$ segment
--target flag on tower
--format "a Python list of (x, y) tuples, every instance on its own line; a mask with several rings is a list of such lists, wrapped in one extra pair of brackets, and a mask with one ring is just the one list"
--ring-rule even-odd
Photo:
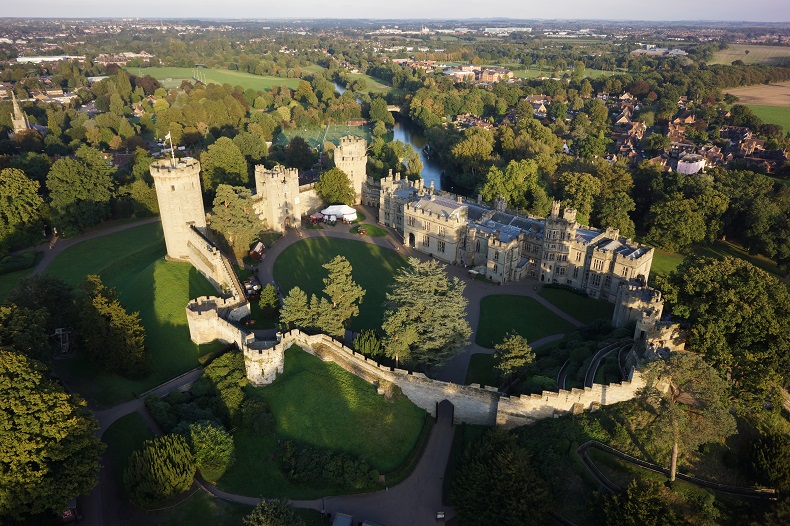
[(171, 140), (171, 134), (172, 133), (168, 132), (165, 137), (165, 140)]

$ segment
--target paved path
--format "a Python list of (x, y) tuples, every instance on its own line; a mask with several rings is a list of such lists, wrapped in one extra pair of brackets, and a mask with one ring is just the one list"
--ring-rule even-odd
[(117, 225), (92, 231), (73, 238), (61, 239), (55, 236), (50, 243), (45, 243), (33, 249), (44, 254), (44, 256), (34, 268), (33, 274), (41, 274), (51, 263), (58, 255), (68, 248), (84, 241), (101, 237), (147, 224), (161, 221), (159, 217), (154, 217)]

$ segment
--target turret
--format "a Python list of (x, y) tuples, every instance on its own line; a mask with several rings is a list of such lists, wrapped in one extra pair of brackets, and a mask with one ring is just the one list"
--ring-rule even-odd
[(346, 136), (341, 138), (340, 143), (334, 150), (334, 158), (335, 166), (344, 172), (349, 177), (355, 192), (355, 203), (360, 203), (362, 196), (362, 186), (366, 178), (366, 172), (367, 156), (366, 151), (367, 145), (365, 140), (361, 138), (352, 136)]

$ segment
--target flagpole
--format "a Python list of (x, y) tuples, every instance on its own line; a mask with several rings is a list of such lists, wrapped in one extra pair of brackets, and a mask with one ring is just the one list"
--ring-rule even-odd
[(170, 140), (171, 152), (171, 165), (174, 169), (176, 165), (175, 161), (174, 152), (171, 133), (169, 130), (168, 133), (165, 138)]

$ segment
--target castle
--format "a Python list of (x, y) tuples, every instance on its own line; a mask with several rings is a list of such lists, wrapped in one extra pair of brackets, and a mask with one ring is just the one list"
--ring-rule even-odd
[[(501, 201), (495, 211), (422, 185), (421, 181), (414, 182), (388, 177), (377, 183), (371, 180), (364, 181), (364, 141), (345, 137), (335, 154), (342, 165), (354, 175), (352, 181), (359, 200), (378, 196), (379, 221), (403, 233), (405, 242), (446, 262), (467, 264), (482, 269), (489, 278), (501, 282), (540, 276), (543, 282), (558, 282), (561, 278), (597, 297), (619, 302), (613, 321), (620, 326), (637, 320), (636, 340), (660, 343), (653, 335), (672, 337), (671, 327), (661, 328), (662, 298), (641, 285), (618, 285), (630, 279), (647, 279), (653, 251), (618, 237), (617, 232), (582, 229), (575, 220), (575, 211), (566, 209), (561, 216), (559, 203), (555, 203), (550, 217), (544, 220), (508, 214)], [(279, 335), (277, 341), (260, 340), (237, 322), (250, 314), (250, 304), (229, 260), (208, 238), (201, 193), (199, 160), (170, 158), (153, 162), (149, 169), (154, 180), (169, 259), (190, 262), (219, 292), (218, 296), (197, 298), (187, 303), (186, 312), (191, 340), (198, 345), (218, 341), (235, 344), (244, 354), (247, 377), (253, 385), (269, 385), (283, 370), (285, 349), (294, 344), (324, 360), (328, 360), (376, 385), (382, 394), (397, 386), (411, 401), (435, 417), (437, 404), (446, 399), (454, 404), (454, 422), (513, 427), (565, 412), (577, 412), (629, 399), (645, 384), (637, 371), (630, 367), (625, 382), (516, 397), (501, 396), (494, 387), (467, 386), (430, 379), (423, 374), (382, 366), (325, 335), (308, 335), (295, 330)], [(299, 185), (297, 171), (278, 167), (272, 170), (256, 167), (256, 213), (281, 230), (297, 224), (301, 216), (320, 204), (311, 185)]]

